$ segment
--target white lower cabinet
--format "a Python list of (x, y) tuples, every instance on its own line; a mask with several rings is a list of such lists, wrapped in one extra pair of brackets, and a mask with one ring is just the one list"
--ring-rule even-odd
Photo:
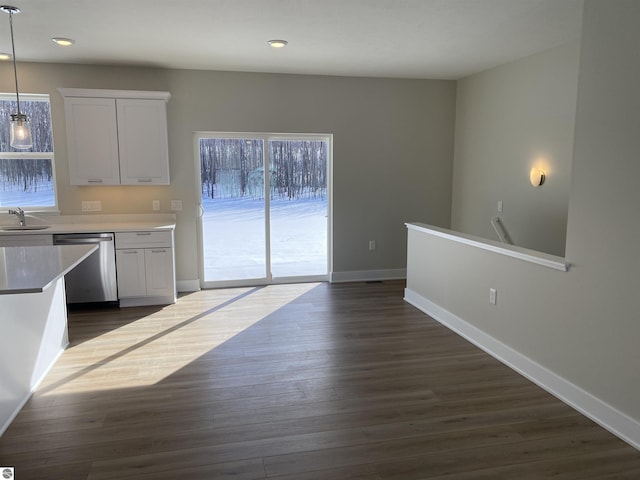
[(46, 246), (53, 245), (53, 239), (52, 235), (32, 234), (23, 234), (21, 235), (0, 235), (0, 247), (19, 246)]
[(152, 248), (150, 249), (144, 249), (145, 268), (146, 290), (148, 296), (171, 296), (175, 295), (175, 284), (173, 268), (173, 249), (169, 248)]
[(134, 297), (143, 297), (147, 295), (146, 284), (146, 274), (144, 249), (118, 249), (116, 252), (116, 265), (117, 277), (118, 295), (119, 299)]
[(148, 305), (175, 303), (176, 297), (173, 239), (173, 233), (164, 231), (158, 232), (132, 232), (116, 233), (116, 262), (118, 293), (121, 306)]

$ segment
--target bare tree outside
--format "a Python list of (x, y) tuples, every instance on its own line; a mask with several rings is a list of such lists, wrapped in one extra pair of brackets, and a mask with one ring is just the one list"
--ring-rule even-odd
[[(31, 151), (36, 152), (53, 152), (53, 143), (49, 100), (21, 100), (20, 104), (21, 112), (25, 113), (30, 120), (33, 140), (33, 147)], [(10, 147), (9, 128), (10, 115), (17, 112), (17, 105), (15, 100), (0, 100), (0, 152), (6, 152), (19, 151)]]
[(41, 158), (24, 158), (23, 150), (16, 150), (9, 146), (9, 130), (10, 114), (17, 112), (17, 105), (15, 100), (0, 99), (0, 206), (55, 206), (55, 200), (53, 177), (53, 143), (49, 100), (20, 100), (21, 111), (30, 118), (33, 141), (33, 148), (27, 153), (47, 153)]
[[(223, 198), (244, 197), (258, 199), (264, 198), (264, 174), (263, 141), (256, 139), (227, 139), (209, 138), (200, 140), (200, 150), (202, 193), (205, 198)], [(282, 199), (324, 198), (326, 194), (327, 180), (327, 154), (325, 142), (309, 140), (273, 140), (268, 143), (271, 160), (269, 168), (270, 198)]]
[(326, 194), (327, 180), (326, 176), (327, 168), (327, 158), (326, 143), (322, 141), (310, 141), (274, 140), (270, 142), (271, 170), (271, 183), (276, 195), (280, 198), (296, 199), (303, 198), (324, 198)]

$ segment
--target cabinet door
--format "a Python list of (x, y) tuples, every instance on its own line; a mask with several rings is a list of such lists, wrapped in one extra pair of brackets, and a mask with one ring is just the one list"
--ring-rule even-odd
[(146, 295), (147, 288), (146, 285), (145, 255), (145, 249), (127, 249), (125, 250), (116, 250), (116, 263), (118, 294), (118, 298), (138, 297)]
[(114, 99), (65, 97), (65, 106), (70, 183), (74, 185), (112, 185), (120, 183), (120, 172), (118, 150), (118, 136), (116, 128), (116, 108)]
[(121, 175), (121, 183), (129, 185), (162, 184), (169, 184), (169, 171), (166, 110), (165, 101), (153, 99), (117, 99), (118, 135)]
[(147, 296), (175, 296), (175, 290), (174, 269), (173, 250), (170, 248), (150, 248), (145, 250), (146, 277), (147, 281)]

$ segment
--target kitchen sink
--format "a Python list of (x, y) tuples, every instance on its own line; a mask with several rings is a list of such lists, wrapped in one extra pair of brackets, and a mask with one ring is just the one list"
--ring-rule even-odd
[(51, 225), (31, 225), (19, 226), (13, 225), (11, 226), (0, 226), (0, 231), (20, 231), (39, 230), (43, 230), (51, 227), (49, 226)]

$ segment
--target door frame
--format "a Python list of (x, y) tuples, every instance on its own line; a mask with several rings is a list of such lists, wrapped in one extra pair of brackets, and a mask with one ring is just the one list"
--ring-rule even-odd
[[(196, 131), (193, 138), (195, 169), (195, 180), (196, 228), (198, 251), (198, 267), (200, 288), (205, 289), (268, 285), (273, 284), (315, 282), (329, 281), (333, 270), (333, 134), (309, 134), (250, 132)], [(328, 155), (327, 164), (327, 258), (327, 275), (280, 277), (273, 278), (271, 271), (270, 236), (270, 200), (269, 195), (265, 195), (265, 254), (267, 277), (259, 279), (251, 279), (216, 281), (205, 281), (203, 225), (202, 186), (200, 158), (200, 142), (202, 138), (253, 139), (260, 139), (264, 141), (264, 160), (268, 167), (270, 161), (269, 140), (326, 140), (328, 145), (327, 150)], [(265, 181), (265, 192), (269, 192), (270, 175), (264, 175)]]

